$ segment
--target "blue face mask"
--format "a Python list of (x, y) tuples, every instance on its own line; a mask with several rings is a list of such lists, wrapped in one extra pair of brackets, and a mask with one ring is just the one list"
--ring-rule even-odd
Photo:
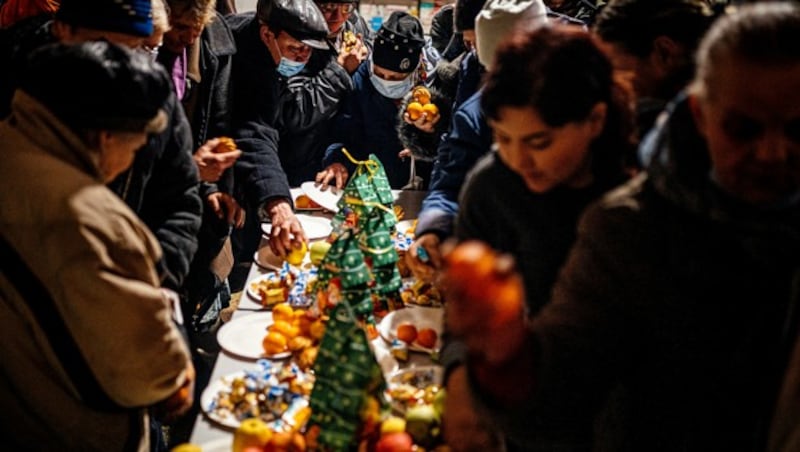
[(294, 61), (282, 56), (280, 51), (280, 47), (276, 46), (278, 53), (281, 57), (277, 69), (278, 72), (285, 77), (291, 77), (297, 74), (302, 71), (306, 64), (305, 62), (298, 62)]
[(402, 99), (414, 86), (414, 80), (413, 73), (409, 74), (404, 80), (392, 81), (385, 80), (377, 76), (371, 70), (370, 79), (373, 85), (378, 92), (385, 97), (392, 99)]
[(297, 74), (302, 71), (306, 63), (302, 62), (298, 62), (288, 59), (282, 56), (277, 69), (278, 72), (285, 77), (291, 77)]

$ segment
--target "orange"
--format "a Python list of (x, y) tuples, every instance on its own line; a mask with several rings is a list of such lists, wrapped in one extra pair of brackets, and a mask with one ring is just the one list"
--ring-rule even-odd
[(274, 306), (272, 310), (272, 315), (273, 321), (277, 321), (281, 320), (289, 322), (292, 322), (294, 318), (294, 310), (289, 304), (285, 303), (281, 303)]
[(415, 326), (411, 324), (406, 322), (407, 323), (402, 323), (398, 326), (396, 334), (398, 339), (409, 344), (413, 342), (418, 337), (418, 332)]
[(428, 119), (432, 119), (436, 117), (439, 113), (438, 107), (434, 104), (430, 103), (423, 105), (423, 113), (427, 113), (428, 117)]
[(513, 263), (508, 256), (498, 254), (485, 243), (477, 241), (464, 241), (445, 256), (444, 281), (455, 302), (461, 306), (453, 312), (462, 312), (473, 320), (493, 328), (502, 328), (503, 324), (521, 316), (524, 298), (524, 293), (520, 274), (513, 268)]
[(430, 328), (424, 328), (420, 329), (416, 339), (418, 344), (423, 347), (428, 348), (434, 348), (438, 339), (438, 335), (436, 331)]
[(414, 100), (422, 105), (425, 105), (429, 103), (431, 99), (431, 94), (429, 90), (425, 87), (419, 86), (414, 89), (412, 96)]
[(276, 320), (269, 328), (269, 332), (275, 332), (279, 333), (284, 336), (288, 341), (298, 335), (298, 328), (295, 327), (290, 323), (284, 320)]
[(316, 340), (320, 340), (324, 337), (326, 327), (324, 322), (321, 320), (317, 320), (310, 324), (309, 330), (311, 337)]
[(277, 332), (269, 332), (262, 341), (262, 346), (264, 350), (267, 355), (273, 355), (281, 353), (285, 351), (287, 346), (287, 341), (286, 337), (281, 334)]
[(304, 194), (298, 196), (295, 200), (295, 207), (299, 209), (308, 209), (319, 208), (320, 206), (306, 195)]
[(216, 146), (211, 152), (218, 153), (224, 153), (233, 151), (237, 149), (235, 141), (231, 138), (223, 136), (218, 138), (220, 140)]
[(418, 102), (412, 102), (408, 104), (408, 105), (406, 110), (411, 120), (414, 121), (418, 119), (422, 116), (423, 110), (423, 106)]

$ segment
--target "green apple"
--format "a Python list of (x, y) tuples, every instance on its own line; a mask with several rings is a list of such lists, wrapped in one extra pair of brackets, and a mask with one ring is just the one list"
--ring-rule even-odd
[(434, 409), (441, 420), (442, 415), (444, 411), (444, 407), (446, 398), (446, 391), (444, 387), (440, 387), (433, 399), (432, 404)]
[(329, 242), (322, 240), (315, 242), (311, 243), (310, 248), (310, 260), (313, 265), (317, 266), (321, 263), (331, 246)]
[(430, 445), (434, 439), (434, 434), (433, 429), (438, 426), (439, 418), (433, 406), (429, 404), (420, 404), (408, 408), (406, 412), (406, 432), (412, 436), (416, 444), (421, 445), (425, 447)]

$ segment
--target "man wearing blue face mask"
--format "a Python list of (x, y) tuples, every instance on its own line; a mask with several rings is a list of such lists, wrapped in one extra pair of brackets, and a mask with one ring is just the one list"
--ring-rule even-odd
[[(353, 169), (353, 165), (342, 151), (343, 146), (356, 160), (363, 160), (373, 153), (383, 162), (391, 187), (398, 190), (409, 182), (411, 165), (410, 159), (404, 159), (398, 154), (405, 149), (398, 137), (397, 126), (398, 110), (402, 104), (402, 100), (420, 81), (416, 76), (422, 50), (425, 45), (422, 26), (416, 18), (404, 12), (393, 12), (380, 29), (374, 39), (372, 57), (361, 64), (353, 76), (354, 90), (345, 100), (335, 122), (336, 142), (327, 148), (324, 163), (327, 168), (317, 175), (317, 181), (334, 183), (340, 186), (347, 180), (347, 176)], [(426, 183), (430, 176), (431, 164), (417, 161), (415, 171)]]
[(325, 147), (329, 141), (313, 143), (323, 124), (335, 115), (341, 98), (353, 88), (351, 77), (337, 62), (326, 39), (329, 32), (324, 16), (312, 0), (258, 0), (256, 11), (224, 17), (231, 29), (237, 49), (232, 68), (233, 90), (233, 137), (243, 154), (235, 165), (236, 190), (246, 202), (247, 218), (243, 231), (233, 233), (234, 250), (239, 262), (251, 260), (260, 239), (259, 219), (269, 219), (273, 225), (270, 244), (275, 253), (282, 256), (305, 238), (299, 223), (293, 213), (289, 188), (313, 179), (321, 168)]

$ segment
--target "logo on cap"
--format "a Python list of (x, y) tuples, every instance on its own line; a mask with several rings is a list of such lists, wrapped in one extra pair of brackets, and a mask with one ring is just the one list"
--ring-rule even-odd
[(403, 58), (405, 59), (402, 59), (399, 65), (399, 68), (403, 70), (407, 70), (410, 66), (410, 60), (407, 58)]

